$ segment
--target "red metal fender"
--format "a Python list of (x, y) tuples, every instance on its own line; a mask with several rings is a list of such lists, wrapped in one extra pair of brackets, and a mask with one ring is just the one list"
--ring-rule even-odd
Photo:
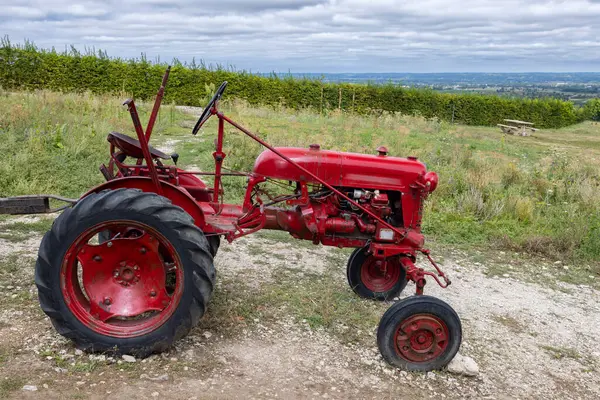
[[(205, 219), (203, 210), (191, 195), (182, 189), (164, 181), (160, 181), (163, 192), (163, 196), (171, 200), (172, 204), (176, 205), (184, 209), (194, 220), (195, 225), (204, 231), (205, 227)], [(119, 178), (108, 181), (93, 188), (80, 197), (83, 198), (92, 193), (96, 193), (105, 190), (113, 190), (121, 188), (139, 189), (145, 192), (149, 192), (156, 193), (156, 188), (151, 178), (147, 177), (134, 176), (130, 177)]]

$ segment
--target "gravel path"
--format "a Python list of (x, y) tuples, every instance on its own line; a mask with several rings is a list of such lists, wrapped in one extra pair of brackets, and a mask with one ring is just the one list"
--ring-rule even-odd
[[(516, 279), (513, 274), (488, 277), (485, 263), (474, 263), (466, 253), (452, 252), (445, 255), (444, 268), (453, 279), (453, 286), (441, 290), (432, 281), (426, 288), (426, 294), (438, 296), (454, 306), (462, 319), (464, 336), (461, 354), (472, 357), (479, 364), (479, 376), (471, 378), (440, 372), (424, 374), (404, 372), (390, 367), (379, 357), (374, 336), (376, 325), (362, 334), (367, 344), (347, 343), (327, 329), (312, 329), (307, 323), (296, 318), (284, 307), (277, 311), (277, 320), (228, 321), (227, 312), (207, 318), (170, 352), (131, 363), (101, 355), (82, 354), (55, 332), (37, 304), (33, 282), (33, 263), (41, 234), (17, 244), (0, 238), (0, 263), (15, 262), (19, 264), (19, 274), (0, 274), (0, 398), (162, 398), (185, 399), (224, 398), (404, 398), (583, 399), (600, 398), (600, 352), (597, 341), (600, 330), (600, 292), (589, 287), (561, 284), (554, 289)], [(332, 277), (336, 285), (345, 285), (345, 265), (332, 266), (332, 260), (343, 260), (344, 254), (337, 250), (269, 237), (250, 237), (222, 246), (216, 260), (220, 282), (235, 282), (241, 286), (238, 294), (219, 284), (213, 309), (229, 299), (258, 292), (266, 285), (277, 285), (282, 274), (293, 274), (299, 284), (315, 277)], [(375, 312), (383, 313), (389, 305), (373, 305)], [(219, 327), (233, 325), (238, 328), (231, 330)], [(530, 265), (519, 265), (524, 269), (537, 267)], [(404, 296), (413, 290), (410, 284)]]

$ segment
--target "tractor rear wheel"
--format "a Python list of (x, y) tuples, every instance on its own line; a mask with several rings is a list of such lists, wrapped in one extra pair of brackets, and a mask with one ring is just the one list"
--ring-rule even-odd
[(383, 357), (388, 363), (409, 371), (428, 371), (442, 369), (452, 360), (458, 351), (462, 340), (462, 331), (460, 319), (455, 311), (445, 302), (434, 297), (421, 295), (407, 298), (397, 302), (385, 312), (378, 327), (377, 340), (379, 349)]
[(398, 296), (407, 285), (406, 272), (398, 257), (391, 258), (387, 260), (387, 265), (368, 254), (366, 248), (356, 248), (349, 259), (347, 266), (347, 278), (350, 286), (356, 294), (364, 298), (383, 301), (392, 299)]
[(79, 201), (73, 208), (67, 209), (57, 218), (42, 240), (36, 265), (35, 278), (40, 304), (60, 334), (73, 340), (78, 347), (83, 350), (135, 355), (139, 357), (166, 350), (176, 340), (186, 335), (204, 314), (215, 283), (215, 271), (208, 241), (187, 213), (164, 197), (131, 189), (120, 189), (92, 194)]
[(213, 257), (215, 257), (217, 253), (220, 246), (220, 236), (214, 235), (210, 236), (206, 236), (209, 243), (211, 253)]

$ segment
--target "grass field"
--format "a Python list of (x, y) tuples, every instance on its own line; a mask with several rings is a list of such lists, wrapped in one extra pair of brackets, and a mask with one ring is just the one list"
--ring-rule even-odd
[[(198, 326), (166, 353), (130, 364), (114, 356), (79, 353), (71, 342), (59, 336), (39, 306), (34, 280), (34, 266), (41, 237), (51, 226), (53, 218), (0, 217), (0, 398), (44, 397), (49, 398), (147, 398), (168, 395), (173, 399), (208, 398), (266, 397), (265, 389), (282, 399), (301, 392), (300, 397), (363, 398), (488, 397), (498, 392), (514, 398), (595, 398), (600, 388), (596, 335), (600, 310), (594, 300), (600, 288), (599, 179), (600, 126), (588, 123), (561, 130), (543, 130), (534, 137), (506, 137), (494, 128), (464, 127), (398, 115), (365, 117), (249, 107), (235, 102), (222, 105), (222, 110), (275, 145), (305, 146), (319, 142), (323, 148), (371, 153), (380, 144), (388, 146), (392, 155), (416, 155), (441, 175), (439, 189), (428, 199), (424, 228), (436, 260), (454, 282), (450, 289), (441, 289), (431, 280), (425, 292), (449, 302), (461, 317), (464, 339), (460, 353), (477, 361), (481, 374), (475, 379), (439, 371), (427, 374), (398, 371), (380, 358), (375, 339), (377, 324), (390, 303), (366, 301), (353, 294), (346, 281), (345, 268), (351, 249), (336, 249), (294, 239), (284, 232), (264, 230), (230, 244), (222, 243), (215, 261), (218, 275), (214, 297)], [(103, 180), (97, 166), (108, 161), (107, 131), (115, 130), (134, 135), (128, 113), (120, 106), (122, 98), (42, 92), (1, 94), (0, 124), (0, 196), (51, 192), (75, 198)], [(190, 133), (196, 117), (173, 106), (163, 107), (153, 138), (156, 147), (181, 154), (179, 164), (190, 169), (211, 169), (216, 125), (214, 118), (196, 137)], [(249, 170), (261, 148), (229, 127), (226, 136), (227, 168)], [(226, 201), (240, 201), (245, 178), (226, 181)], [(141, 104), (142, 122), (147, 121), (149, 105)], [(35, 385), (37, 391), (31, 394), (22, 387)], [(415, 293), (411, 284), (401, 297)]]
[[(321, 115), (312, 111), (291, 111), (286, 109), (252, 108), (242, 103), (231, 102), (222, 106), (226, 113), (273, 144), (281, 146), (306, 146), (310, 143), (320, 143), (322, 148), (374, 154), (376, 146), (386, 145), (394, 156), (416, 155), (440, 175), (440, 185), (427, 203), (423, 229), (428, 237), (447, 246), (509, 249), (564, 260), (599, 272), (600, 240), (600, 124), (589, 122), (558, 130), (542, 130), (533, 137), (505, 137), (496, 128), (459, 126), (415, 117), (392, 115), (365, 117), (336, 113)], [(33, 93), (4, 93), (0, 95), (0, 150), (4, 157), (0, 169), (0, 196), (52, 193), (75, 197), (103, 180), (97, 166), (108, 159), (107, 133), (112, 130), (133, 134), (128, 112), (120, 106), (122, 99), (114, 97), (37, 92)], [(173, 106), (163, 106), (153, 137), (155, 145), (170, 144), (180, 155), (180, 165), (211, 169), (216, 121), (211, 120), (197, 138), (190, 135), (193, 116), (182, 113)], [(238, 170), (249, 170), (261, 148), (229, 127), (226, 134), (226, 167)], [(243, 191), (244, 179), (225, 183), (229, 201), (237, 201)], [(149, 107), (141, 105), (142, 122), (147, 120)]]

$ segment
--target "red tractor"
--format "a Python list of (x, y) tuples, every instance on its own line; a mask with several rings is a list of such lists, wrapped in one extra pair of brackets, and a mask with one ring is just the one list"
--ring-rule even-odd
[[(409, 281), (415, 282), (417, 295), (397, 302), (384, 314), (379, 326), (377, 340), (382, 354), (389, 363), (410, 370), (429, 370), (442, 368), (454, 357), (461, 343), (461, 323), (454, 309), (439, 299), (422, 295), (426, 276), (430, 276), (444, 288), (450, 283), (424, 248), (421, 224), (424, 200), (438, 185), (438, 176), (414, 157), (402, 158), (388, 156), (385, 147), (378, 148), (376, 156), (324, 150), (314, 144), (306, 148), (274, 148), (220, 112), (218, 106), (228, 82), (221, 84), (191, 132), (195, 135), (211, 116), (218, 117), (218, 133), (213, 154), (215, 165), (214, 172), (192, 172), (176, 167), (178, 155), (166, 155), (148, 145), (169, 74), (167, 69), (145, 132), (142, 127), (133, 100), (125, 101), (134, 123), (137, 140), (115, 131), (109, 134), (110, 162), (100, 168), (107, 181), (90, 190), (59, 216), (42, 240), (35, 275), (41, 306), (59, 333), (71, 339), (80, 349), (143, 356), (167, 349), (196, 325), (205, 312), (217, 278), (213, 262), (222, 237), (229, 242), (262, 229), (285, 230), (294, 237), (330, 246), (355, 248), (347, 263), (347, 277), (351, 288), (361, 297), (377, 300), (391, 300), (397, 297)], [(230, 124), (265, 147), (249, 173), (232, 172), (223, 168), (223, 140), (225, 123)], [(247, 187), (242, 205), (224, 204), (222, 179), (226, 176), (247, 177)], [(263, 186), (273, 180), (289, 188), (287, 193), (274, 196)], [(414, 265), (419, 252), (425, 255), (435, 269), (435, 274)], [(214, 183), (209, 186), (197, 176), (211, 176)]]

